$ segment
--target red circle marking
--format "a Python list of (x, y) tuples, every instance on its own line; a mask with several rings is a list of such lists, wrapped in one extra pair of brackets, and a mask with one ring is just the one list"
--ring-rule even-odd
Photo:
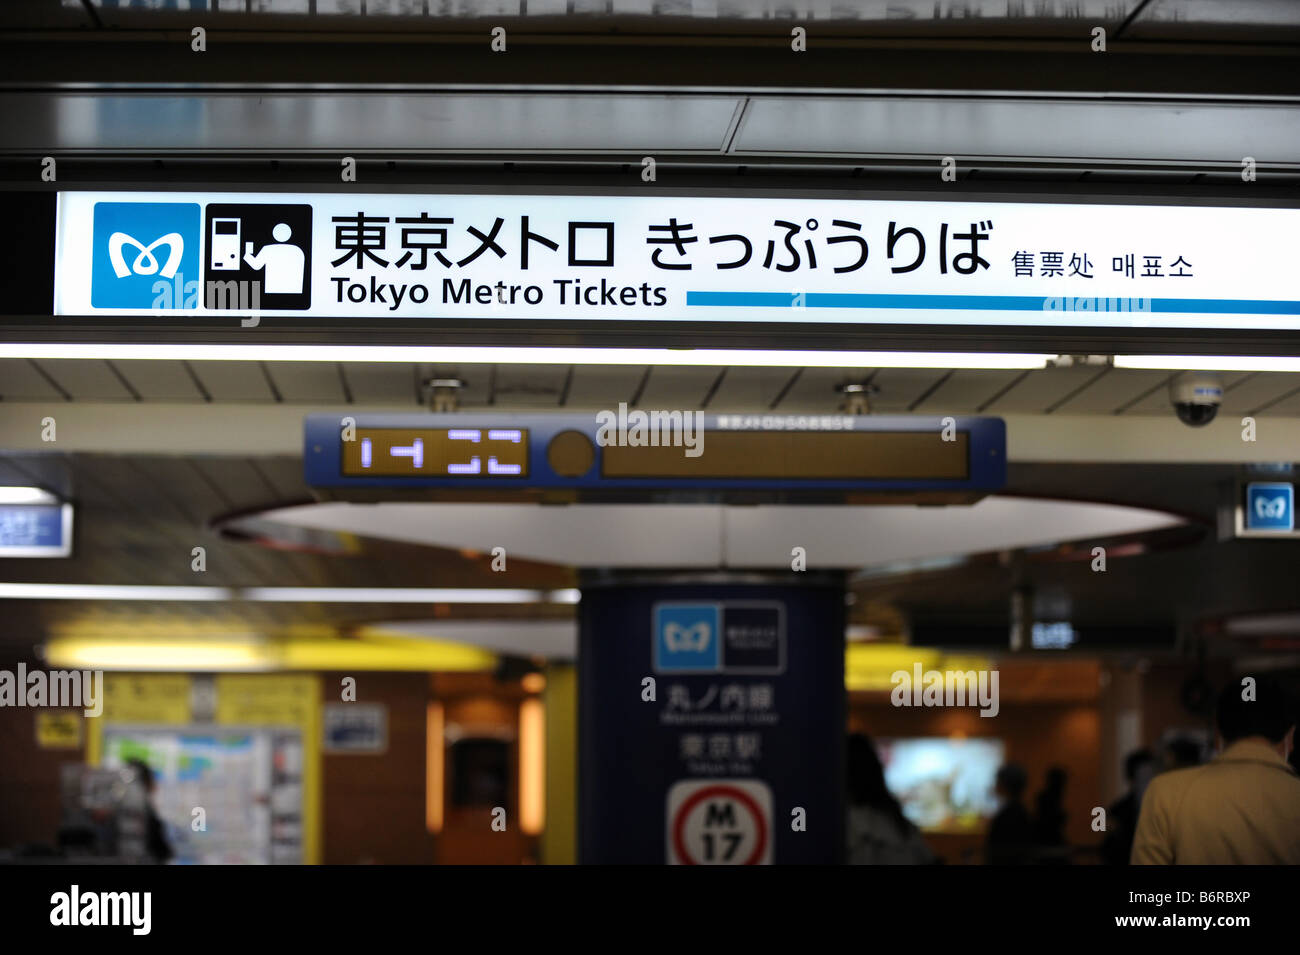
[(767, 827), (760, 808), (754, 799), (743, 790), (731, 785), (721, 784), (703, 788), (695, 792), (678, 808), (673, 827), (673, 844), (678, 857), (684, 864), (693, 865), (698, 864), (686, 850), (684, 839), (684, 824), (691, 810), (700, 802), (715, 795), (726, 795), (739, 801), (748, 809), (756, 822), (757, 832), (756, 847), (743, 865), (755, 865), (762, 856), (766, 846), (767, 836)]

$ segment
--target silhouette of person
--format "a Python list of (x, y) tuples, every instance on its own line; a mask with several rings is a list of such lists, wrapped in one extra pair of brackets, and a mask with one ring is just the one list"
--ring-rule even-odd
[(1196, 766), (1201, 763), (1201, 746), (1196, 740), (1180, 736), (1171, 739), (1166, 743), (1164, 753), (1165, 770), (1174, 770)]
[(144, 809), (146, 819), (145, 840), (145, 851), (154, 862), (161, 864), (170, 860), (175, 855), (167, 838), (163, 824), (153, 805), (153, 797), (156, 790), (156, 780), (153, 771), (142, 759), (132, 759), (127, 761), (127, 765), (135, 772), (137, 780), (145, 790), (146, 798)]
[(247, 241), (244, 261), (250, 268), (263, 270), (263, 294), (302, 294), (305, 269), (305, 255), (302, 249), (287, 242), (293, 236), (290, 226), (285, 223), (278, 223), (271, 232), (277, 243), (266, 244), (259, 253), (253, 254), (254, 243)]
[(935, 863), (935, 858), (917, 828), (904, 814), (898, 801), (886, 787), (883, 768), (870, 738), (862, 734), (851, 734), (847, 742), (848, 826), (848, 863), (855, 865), (910, 865)]
[(1288, 693), (1280, 684), (1264, 676), (1254, 680), (1253, 693), (1248, 693), (1241, 680), (1230, 680), (1219, 696), (1215, 716), (1219, 754), (1208, 764), (1161, 773), (1150, 782), (1142, 801), (1131, 858), (1133, 864), (1180, 864), (1203, 865), (1281, 864), (1300, 865), (1300, 779), (1287, 761), (1295, 737), (1295, 713)]
[(989, 865), (1020, 865), (1027, 864), (1032, 843), (1033, 829), (1028, 811), (1021, 800), (1027, 784), (1027, 774), (1019, 764), (1007, 763), (1000, 768), (995, 778), (995, 790), (1002, 804), (991, 820), (986, 840), (986, 860)]
[(1044, 787), (1036, 798), (1034, 825), (1034, 841), (1038, 846), (1050, 848), (1064, 846), (1066, 841), (1064, 831), (1066, 816), (1063, 803), (1067, 776), (1066, 770), (1058, 766), (1048, 770)]
[(1106, 832), (1101, 849), (1102, 861), (1109, 865), (1128, 865), (1142, 799), (1146, 788), (1156, 771), (1156, 757), (1151, 750), (1143, 748), (1130, 752), (1125, 759), (1125, 774), (1129, 787), (1129, 791), (1106, 810)]

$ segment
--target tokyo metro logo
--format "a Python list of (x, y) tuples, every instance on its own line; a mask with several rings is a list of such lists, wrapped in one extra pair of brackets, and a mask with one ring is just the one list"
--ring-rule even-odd
[[(200, 206), (196, 203), (97, 202), (94, 209), (91, 291), (91, 305), (96, 308), (129, 308), (152, 309), (158, 307), (157, 283), (162, 282), (169, 286), (180, 276), (190, 276), (197, 280), (199, 272)], [(166, 307), (186, 307), (186, 298), (175, 297), (175, 304)], [(190, 300), (189, 308), (197, 308), (197, 300)]]
[(721, 662), (719, 634), (720, 612), (717, 604), (663, 603), (654, 607), (654, 628), (655, 632), (654, 667), (657, 672), (712, 672), (719, 670)]
[(1246, 528), (1253, 530), (1293, 531), (1295, 527), (1294, 512), (1294, 487), (1291, 483), (1253, 482), (1247, 485)]

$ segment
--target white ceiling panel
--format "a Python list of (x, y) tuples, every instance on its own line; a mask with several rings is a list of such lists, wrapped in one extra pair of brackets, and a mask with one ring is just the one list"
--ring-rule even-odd
[(874, 373), (874, 369), (852, 368), (804, 368), (799, 376), (785, 393), (775, 410), (784, 413), (831, 413), (839, 408), (842, 396), (838, 389), (840, 385), (851, 382), (860, 383), (866, 381)]
[[(1291, 417), (1300, 415), (1300, 376), (1290, 376), (1295, 378), (1292, 387), (1292, 392), (1279, 400), (1276, 400), (1263, 409), (1262, 414), (1269, 416), (1286, 416)], [(1300, 456), (1300, 448), (1296, 448), (1297, 456)]]
[(709, 412), (722, 413), (738, 411), (756, 411), (768, 409), (794, 372), (791, 368), (730, 367), (708, 408)]
[[(563, 409), (572, 411), (587, 410), (616, 409), (619, 402), (631, 402), (645, 371), (644, 366), (575, 366)], [(641, 402), (641, 407), (652, 407)]]
[(114, 364), (118, 371), (130, 384), (143, 400), (168, 401), (203, 401), (203, 397), (193, 379), (181, 361), (116, 360)]
[(389, 363), (359, 362), (345, 362), (343, 366), (343, 372), (355, 404), (394, 404), (411, 405), (417, 402), (416, 386), (418, 370), (415, 366)]
[(919, 413), (974, 413), (1023, 373), (1017, 370), (972, 370), (960, 369), (955, 371), (913, 409)]
[(1145, 370), (1113, 368), (1085, 388), (1055, 408), (1055, 413), (1066, 414), (1109, 414), (1115, 412), (1154, 388), (1159, 388), (1169, 377), (1169, 372)]
[(255, 402), (273, 402), (275, 398), (260, 364), (256, 362), (236, 361), (194, 362), (193, 370), (206, 390), (216, 402), (250, 401)]
[(24, 359), (0, 359), (0, 399), (7, 401), (52, 400), (63, 400), (63, 396), (45, 377), (41, 375), (31, 361)]
[(494, 407), (528, 409), (558, 410), (560, 398), (569, 369), (566, 365), (502, 365), (496, 366), (495, 384), (492, 390)]
[(284, 401), (291, 403), (303, 403), (314, 402), (337, 403), (346, 400), (337, 364), (328, 362), (320, 363), (273, 362), (268, 364), (267, 369), (276, 388)]
[(650, 408), (693, 410), (700, 408), (706, 394), (722, 369), (715, 367), (690, 367), (656, 366), (651, 371), (640, 398), (640, 406)]
[(1232, 386), (1225, 386), (1223, 401), (1221, 411), (1231, 413), (1249, 413), (1273, 402), (1300, 386), (1300, 377), (1293, 374), (1261, 372), (1247, 377)]
[[(180, 361), (0, 360), (0, 400), (11, 402), (63, 401), (62, 387), (77, 402), (126, 402), (138, 392), (142, 406), (172, 403), (214, 404), (242, 403), (312, 405), (343, 406), (350, 397), (357, 408), (416, 410), (424, 405), (416, 393), (420, 383), (431, 378), (461, 378), (465, 383), (458, 396), (465, 410), (595, 411), (637, 398), (639, 408), (699, 409), (722, 373), (721, 383), (705, 410), (712, 412), (832, 413), (840, 407), (842, 383), (868, 381), (877, 391), (869, 398), (875, 413), (973, 414), (1162, 415), (1170, 412), (1167, 385), (1171, 372), (1086, 366), (1032, 370), (805, 368), (653, 367), (647, 379), (645, 366), (572, 366), (572, 381), (568, 365), (469, 365), (460, 367), (379, 363), (265, 363), (214, 361), (192, 362), (189, 373)], [(1234, 372), (1221, 374), (1225, 387), (1224, 410), (1236, 414), (1264, 409), (1269, 415), (1300, 415), (1300, 374)], [(340, 378), (340, 368), (347, 377), (348, 392)]]
[(873, 378), (871, 383), (880, 389), (870, 397), (872, 410), (880, 412), (905, 412), (948, 373), (942, 369), (906, 369), (882, 368)]
[(1050, 368), (1033, 371), (996, 399), (983, 411), (988, 414), (1011, 413), (1041, 413), (1064, 399), (1072, 392), (1084, 385), (1091, 379), (1096, 378), (1103, 369), (1095, 367), (1080, 366), (1078, 367)]
[(133, 396), (114, 372), (108, 362), (92, 360), (46, 359), (39, 362), (40, 367), (66, 392), (78, 400), (133, 400)]

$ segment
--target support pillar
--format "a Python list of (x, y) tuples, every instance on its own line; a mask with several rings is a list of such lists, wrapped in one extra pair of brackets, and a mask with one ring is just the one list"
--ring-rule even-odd
[(845, 724), (844, 652), (845, 586), (842, 574), (716, 575), (590, 574), (583, 579), (579, 621), (579, 860), (584, 863), (697, 864), (836, 863), (843, 855), (843, 759)]

